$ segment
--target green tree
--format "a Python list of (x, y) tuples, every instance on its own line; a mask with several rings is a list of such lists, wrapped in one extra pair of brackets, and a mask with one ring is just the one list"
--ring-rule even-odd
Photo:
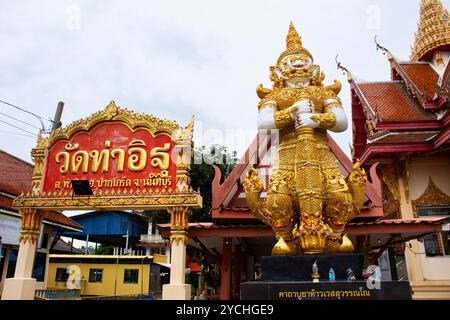
[(100, 244), (97, 248), (97, 250), (96, 254), (99, 255), (112, 255), (114, 252), (114, 247), (110, 245), (106, 245)]
[[(209, 147), (196, 148), (192, 158), (190, 175), (192, 188), (195, 190), (199, 190), (203, 198), (203, 208), (199, 209), (194, 209), (190, 219), (191, 222), (206, 222), (211, 221), (210, 215), (212, 200), (212, 191), (211, 184), (214, 178), (214, 172), (213, 165), (219, 166), (222, 174), (222, 182), (231, 172), (238, 161), (236, 152), (229, 152), (225, 146), (217, 145), (213, 145)], [(163, 211), (144, 211), (142, 215), (150, 222), (154, 225), (161, 223), (167, 223), (169, 220), (169, 216), (165, 210)]]

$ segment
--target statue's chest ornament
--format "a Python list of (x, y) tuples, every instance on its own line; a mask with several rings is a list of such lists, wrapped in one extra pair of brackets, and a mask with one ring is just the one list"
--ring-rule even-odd
[(288, 108), (298, 101), (307, 99), (312, 101), (315, 109), (315, 113), (323, 113), (324, 97), (323, 90), (318, 87), (308, 87), (306, 88), (286, 88), (275, 93), (273, 98), (277, 103), (278, 110), (283, 110)]

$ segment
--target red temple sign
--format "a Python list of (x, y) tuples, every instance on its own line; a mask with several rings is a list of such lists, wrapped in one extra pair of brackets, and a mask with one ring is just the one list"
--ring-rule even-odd
[[(190, 183), (190, 165), (194, 120), (185, 128), (179, 126), (175, 121), (159, 119), (147, 114), (138, 114), (126, 109), (118, 108), (113, 101), (106, 108), (90, 116), (53, 131), (47, 138), (39, 134), (36, 147), (31, 151), (35, 165), (32, 181), (32, 190), (19, 196), (13, 203), (14, 207), (19, 209), (86, 210), (95, 209), (116, 210), (162, 210), (170, 208), (198, 208), (202, 206), (202, 199), (199, 193), (192, 190)], [(80, 198), (74, 191), (72, 185), (75, 180), (89, 181), (92, 192), (92, 196)]]
[(176, 174), (176, 164), (172, 159), (172, 153), (175, 143), (168, 134), (162, 133), (155, 135), (147, 128), (140, 128), (133, 130), (125, 123), (104, 122), (99, 124), (87, 131), (76, 132), (70, 139), (61, 139), (49, 148), (43, 183), (43, 192), (58, 192), (62, 190), (72, 191), (71, 180), (89, 180), (90, 185), (93, 190), (129, 189), (133, 191), (145, 189), (166, 189), (173, 188)]

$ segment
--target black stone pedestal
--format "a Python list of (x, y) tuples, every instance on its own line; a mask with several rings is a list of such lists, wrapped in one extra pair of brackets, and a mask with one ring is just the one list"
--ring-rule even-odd
[(241, 284), (241, 300), (294, 300), (298, 301), (311, 300), (411, 300), (411, 289), (408, 281), (383, 281), (379, 283), (379, 287), (365, 281), (347, 282), (321, 282), (317, 283), (309, 282), (268, 282), (262, 281), (260, 282), (249, 282)]
[[(363, 263), (363, 258), (361, 254), (338, 254), (334, 255), (308, 255), (292, 257), (284, 256), (262, 257), (262, 281), (241, 283), (241, 300), (247, 300), (411, 300), (411, 289), (408, 281), (384, 281), (373, 283), (362, 279)], [(320, 276), (320, 280), (317, 284), (312, 282), (312, 264), (317, 261)], [(356, 281), (347, 283), (347, 268), (353, 269)], [(329, 282), (329, 271), (331, 267), (335, 272), (336, 282)]]
[(330, 268), (333, 268), (337, 282), (338, 280), (347, 281), (347, 269), (351, 268), (355, 275), (356, 279), (361, 279), (363, 264), (363, 258), (361, 254), (337, 254), (335, 255), (320, 255), (288, 256), (274, 256), (262, 257), (262, 280), (271, 282), (300, 281), (312, 281), (311, 277), (312, 271), (312, 265), (316, 260), (319, 270), (320, 280), (328, 281)]

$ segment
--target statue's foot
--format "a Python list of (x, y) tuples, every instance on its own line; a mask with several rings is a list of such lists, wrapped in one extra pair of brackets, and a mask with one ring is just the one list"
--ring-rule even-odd
[(299, 247), (295, 242), (296, 241), (287, 241), (287, 242), (281, 237), (273, 248), (272, 251), (272, 255), (275, 256), (295, 256), (301, 253), (301, 251)]
[(353, 253), (355, 250), (355, 248), (352, 242), (347, 235), (344, 235), (342, 238), (342, 243), (339, 248), (339, 252), (344, 253)]
[(326, 254), (334, 254), (340, 252), (340, 245), (341, 247), (340, 239), (338, 238), (328, 238), (326, 242), (326, 246), (324, 252)]

